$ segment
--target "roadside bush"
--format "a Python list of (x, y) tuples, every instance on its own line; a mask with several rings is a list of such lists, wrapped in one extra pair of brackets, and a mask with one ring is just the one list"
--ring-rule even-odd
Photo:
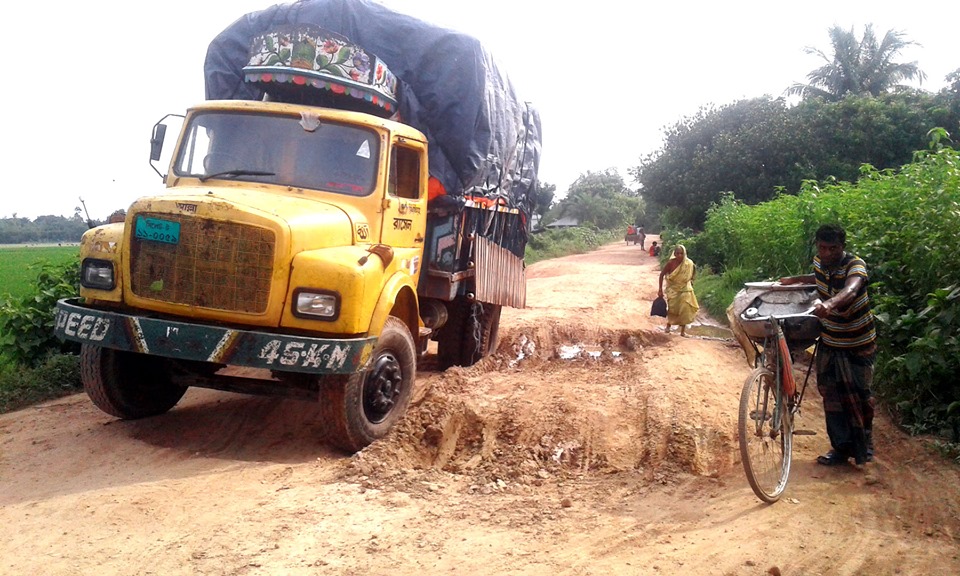
[(45, 263), (40, 265), (35, 292), (18, 298), (10, 297), (0, 303), (0, 357), (7, 363), (28, 367), (35, 367), (43, 363), (51, 353), (76, 352), (79, 347), (73, 343), (63, 343), (54, 336), (55, 306), (58, 299), (79, 295), (79, 260), (59, 265)]
[[(775, 279), (784, 275), (809, 273), (813, 254), (813, 238), (816, 228), (823, 223), (840, 223), (847, 231), (847, 250), (865, 259), (871, 277), (870, 290), (878, 322), (879, 350), (875, 383), (876, 394), (895, 412), (903, 426), (914, 432), (950, 432), (955, 442), (960, 440), (960, 389), (955, 376), (960, 369), (960, 233), (960, 152), (934, 145), (933, 150), (916, 153), (914, 162), (897, 171), (879, 171), (864, 165), (857, 183), (805, 181), (799, 196), (782, 196), (763, 204), (747, 206), (728, 195), (710, 210), (703, 232), (684, 241), (693, 260), (723, 274), (745, 277), (739, 270), (750, 270), (747, 280)], [(663, 234), (668, 247), (675, 235)], [(706, 292), (720, 289), (706, 286)]]
[(960, 319), (960, 286), (952, 286), (931, 293), (924, 308), (918, 312), (908, 309), (892, 320), (885, 314), (887, 342), (881, 353), (883, 370), (879, 385), (891, 407), (908, 429), (915, 432), (933, 432), (950, 437), (953, 443), (960, 443), (960, 381), (955, 377), (960, 371), (960, 346), (958, 342), (958, 326)]
[(711, 317), (727, 325), (726, 310), (738, 292), (744, 287), (744, 283), (757, 280), (752, 270), (741, 268), (735, 268), (729, 269), (720, 274), (714, 273), (709, 266), (699, 267), (694, 284), (694, 290), (697, 296), (699, 304), (704, 308)]
[(75, 393), (82, 390), (79, 356), (74, 355), (55, 354), (49, 356), (35, 368), (29, 368), (7, 364), (0, 367), (0, 413), (13, 411), (35, 403)]
[(809, 264), (813, 256), (811, 240), (818, 225), (813, 214), (816, 200), (813, 194), (781, 195), (772, 201), (752, 206), (745, 205), (730, 194), (725, 194), (719, 203), (710, 208), (704, 230), (692, 243), (696, 247), (697, 262), (709, 265), (715, 270), (720, 271), (730, 268), (753, 269), (753, 280), (771, 279), (787, 275), (799, 265)]

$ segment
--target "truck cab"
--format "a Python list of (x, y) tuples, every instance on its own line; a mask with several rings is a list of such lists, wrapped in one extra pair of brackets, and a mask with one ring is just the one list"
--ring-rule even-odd
[[(305, 106), (262, 102), (213, 101), (188, 110), (166, 179), (177, 218), (207, 217), (200, 241), (199, 278), (222, 282), (216, 297), (229, 298), (233, 290), (257, 296), (240, 300), (261, 302), (255, 310), (240, 310), (234, 305), (219, 306), (210, 312), (212, 320), (238, 320), (237, 314), (243, 314), (243, 324), (290, 328), (335, 335), (379, 334), (385, 310), (379, 296), (387, 282), (409, 288), (413, 302), (422, 260), (426, 222), (427, 146), (424, 136), (408, 126), (361, 113)], [(223, 232), (212, 222), (223, 222), (225, 226), (246, 225), (258, 239), (264, 230), (272, 232), (272, 258), (266, 258), (264, 244), (245, 245), (231, 239), (226, 247), (216, 248)], [(167, 284), (163, 290), (148, 294), (167, 303), (189, 305), (191, 317), (213, 296), (175, 292), (179, 286)], [(127, 216), (134, 238), (140, 238), (166, 219), (141, 214), (141, 205), (135, 203)], [(416, 309), (398, 312), (412, 334), (419, 334), (419, 315)], [(202, 271), (209, 266), (226, 275)], [(141, 264), (156, 270), (157, 263)], [(381, 322), (372, 322), (377, 311)]]

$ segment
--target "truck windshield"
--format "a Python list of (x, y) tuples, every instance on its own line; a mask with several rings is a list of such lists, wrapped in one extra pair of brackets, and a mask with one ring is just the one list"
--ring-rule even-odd
[(194, 115), (185, 130), (185, 137), (178, 154), (174, 172), (179, 176), (196, 177), (206, 180), (215, 178), (247, 181), (321, 190), (358, 196), (370, 194), (375, 187), (379, 154), (379, 137), (374, 131), (356, 126), (331, 122), (302, 122), (300, 117), (278, 115), (231, 112), (207, 112)]

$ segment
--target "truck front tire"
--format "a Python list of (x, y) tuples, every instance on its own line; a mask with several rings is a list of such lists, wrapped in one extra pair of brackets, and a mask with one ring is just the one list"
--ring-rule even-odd
[(174, 383), (165, 359), (153, 356), (83, 344), (81, 348), (81, 377), (85, 391), (96, 406), (104, 412), (121, 419), (137, 419), (165, 413), (178, 403), (185, 393), (187, 388)]
[(361, 450), (377, 439), (384, 437), (403, 415), (409, 403), (416, 376), (416, 346), (407, 326), (397, 317), (389, 316), (385, 324), (371, 358), (368, 370), (347, 376), (328, 376), (321, 382), (320, 395), (322, 423), (328, 443), (338, 448), (351, 453)]

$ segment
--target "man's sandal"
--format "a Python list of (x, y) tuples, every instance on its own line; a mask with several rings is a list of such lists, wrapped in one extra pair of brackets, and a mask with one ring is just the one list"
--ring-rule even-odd
[(839, 453), (834, 450), (830, 450), (828, 453), (818, 456), (816, 460), (818, 464), (826, 466), (833, 466), (847, 463), (849, 456)]

